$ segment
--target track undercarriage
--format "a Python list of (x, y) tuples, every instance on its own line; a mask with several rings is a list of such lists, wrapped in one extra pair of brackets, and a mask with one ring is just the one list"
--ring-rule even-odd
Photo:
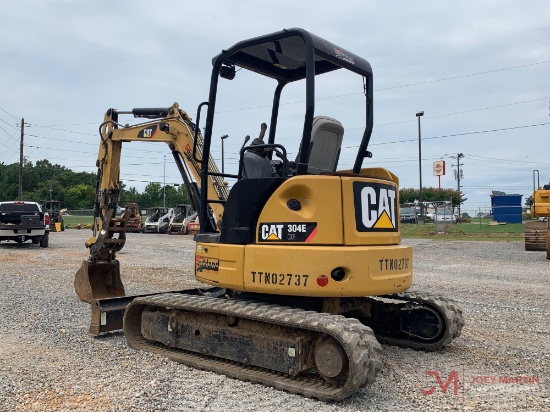
[(351, 395), (364, 386), (373, 382), (382, 364), (380, 342), (418, 349), (439, 350), (460, 335), (463, 324), (461, 309), (452, 301), (426, 294), (406, 293), (378, 298), (333, 298), (329, 299), (283, 298), (278, 299), (272, 295), (262, 295), (217, 293), (209, 296), (198, 296), (192, 290), (181, 293), (169, 293), (137, 298), (127, 307), (124, 317), (124, 333), (129, 345), (134, 348), (159, 354), (181, 363), (197, 368), (221, 373), (234, 378), (259, 383), (324, 401), (341, 400)]

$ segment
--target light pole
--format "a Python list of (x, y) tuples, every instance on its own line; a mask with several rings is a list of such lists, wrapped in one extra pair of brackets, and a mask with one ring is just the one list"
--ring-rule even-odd
[(228, 136), (227, 134), (222, 136), (221, 135), (222, 152), (222, 174), (224, 174), (224, 140), (229, 137)]
[(420, 118), (424, 115), (424, 111), (419, 111), (415, 114), (418, 119), (418, 144), (419, 166), (419, 192), (420, 214), (420, 219), (424, 222), (423, 208), (422, 179), (421, 154), (421, 123)]
[[(463, 153), (457, 153), (456, 156), (449, 156), (452, 158), (457, 160), (457, 164), (456, 165), (457, 169), (455, 172), (455, 178), (457, 181), (457, 191), (460, 198), (461, 187), (460, 183), (463, 178), (463, 176), (461, 172), (460, 166), (464, 165), (459, 161), (464, 157)], [(458, 214), (460, 217), (461, 213), (461, 207), (460, 202), (459, 200), (458, 207)], [(453, 167), (455, 166), (454, 164)]]
[(166, 205), (166, 194), (165, 189), (166, 185), (165, 180), (165, 173), (166, 155), (164, 155), (164, 166), (163, 183), (163, 206), (165, 209)]

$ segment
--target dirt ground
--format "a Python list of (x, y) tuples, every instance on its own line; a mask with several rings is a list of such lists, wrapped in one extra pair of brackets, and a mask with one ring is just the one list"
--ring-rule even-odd
[[(325, 403), (265, 387), (190, 368), (150, 354), (139, 353), (127, 347), (122, 333), (116, 332), (93, 338), (87, 333), (91, 309), (74, 295), (73, 284), (74, 274), (88, 254), (83, 244), (90, 234), (90, 230), (69, 230), (51, 234), (49, 248), (43, 249), (31, 244), (0, 243), (0, 398), (0, 411), (105, 411), (264, 410), (371, 411), (479, 410), (530, 411), (550, 410), (549, 392), (550, 352), (549, 326), (550, 304), (550, 263), (543, 252), (525, 252), (522, 242), (479, 242), (423, 240), (405, 240), (414, 249), (414, 289), (453, 298), (462, 306), (466, 323), (461, 337), (439, 353), (417, 351), (383, 345), (383, 368), (375, 383), (342, 402)], [(128, 234), (127, 246), (119, 254), (127, 294), (139, 294), (182, 289), (199, 285), (193, 278), (193, 240), (187, 236)]]

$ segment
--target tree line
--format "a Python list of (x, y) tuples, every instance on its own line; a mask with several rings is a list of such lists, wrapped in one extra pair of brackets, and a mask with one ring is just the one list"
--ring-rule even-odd
[[(95, 201), (97, 174), (88, 172), (75, 172), (63, 166), (51, 163), (46, 159), (35, 162), (24, 162), (22, 183), (23, 189), (23, 200), (41, 203), (46, 200), (52, 199), (60, 202), (61, 207), (69, 209), (92, 209)], [(168, 185), (163, 189), (162, 184), (155, 182), (148, 183), (141, 194), (135, 187), (128, 187), (120, 181), (119, 186), (121, 192), (119, 205), (123, 207), (127, 202), (137, 202), (143, 208), (162, 206), (166, 198), (166, 207), (172, 207), (179, 203), (188, 203), (188, 197), (186, 189), (183, 184), (176, 188)], [(19, 163), (7, 165), (0, 161), (0, 201), (18, 200), (19, 188)]]
[[(51, 163), (45, 159), (35, 163), (25, 162), (23, 168), (23, 200), (41, 202), (51, 198), (60, 202), (62, 208), (73, 209), (93, 209), (95, 198), (97, 177), (95, 173), (85, 172), (75, 172), (63, 166)], [(160, 183), (152, 182), (148, 183), (141, 194), (135, 187), (127, 188), (121, 181), (119, 185), (121, 192), (119, 204), (123, 207), (127, 202), (137, 202), (143, 208), (162, 206), (166, 198), (166, 207), (172, 207), (179, 203), (189, 203), (187, 191), (183, 183), (176, 188), (170, 185), (163, 187)], [(0, 162), (0, 201), (18, 199), (19, 163), (8, 165)], [(452, 201), (455, 206), (467, 200), (462, 193), (452, 189), (440, 189), (426, 186), (423, 190), (423, 200), (428, 202), (441, 201)], [(419, 200), (419, 189), (407, 188), (402, 188), (399, 192), (401, 204), (407, 203), (411, 204)]]

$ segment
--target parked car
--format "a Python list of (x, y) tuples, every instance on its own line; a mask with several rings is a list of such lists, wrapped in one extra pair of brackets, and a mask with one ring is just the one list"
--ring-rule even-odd
[(403, 223), (412, 223), (417, 224), (418, 222), (418, 218), (416, 212), (413, 208), (400, 208), (400, 222)]
[(489, 213), (485, 213), (479, 212), (477, 215), (478, 218), (492, 218), (492, 215)]
[(446, 224), (456, 223), (456, 217), (453, 213), (452, 209), (442, 208), (438, 208), (435, 213), (434, 218), (435, 223), (448, 223)]

